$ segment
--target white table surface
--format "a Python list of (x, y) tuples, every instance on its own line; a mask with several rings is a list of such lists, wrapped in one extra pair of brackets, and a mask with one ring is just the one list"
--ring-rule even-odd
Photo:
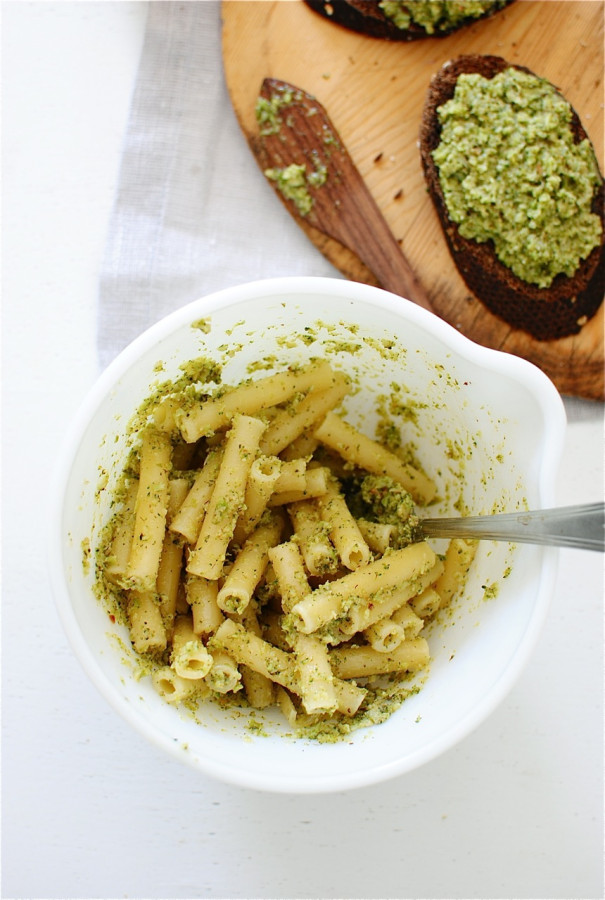
[[(563, 549), (550, 614), (534, 656), (511, 693), (487, 722), (449, 753), (413, 773), (379, 786), (328, 796), (265, 795), (215, 782), (162, 755), (120, 719), (91, 686), (68, 646), (53, 605), (44, 555), (47, 480), (64, 428), (98, 373), (95, 340), (98, 275), (119, 168), (121, 146), (144, 32), (146, 4), (113, 2), (2, 3), (3, 107), (3, 337), (2, 896), (26, 898), (313, 897), (472, 898), (597, 898), (603, 896), (602, 690), (603, 686), (603, 572), (601, 555)], [(600, 405), (573, 406), (556, 500), (561, 504), (591, 501), (603, 497), (603, 432)]]

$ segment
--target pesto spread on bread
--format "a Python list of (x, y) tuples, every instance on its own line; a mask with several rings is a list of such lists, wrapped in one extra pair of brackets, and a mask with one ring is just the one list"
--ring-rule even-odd
[(449, 217), (457, 226), (462, 237), (480, 242), (493, 241), (495, 255), (521, 280), (547, 289), (559, 273), (571, 277), (601, 240), (602, 228), (600, 218), (592, 212), (592, 204), (601, 179), (593, 148), (588, 139), (576, 143), (571, 126), (572, 108), (548, 81), (510, 66), (490, 79), (474, 73), (459, 75), (453, 97), (437, 109), (441, 129), (440, 142), (433, 154)]
[(503, 0), (406, 0), (382, 0), (378, 4), (387, 18), (391, 20), (399, 29), (406, 30), (413, 24), (424, 29), (427, 34), (433, 34), (443, 31), (448, 31), (470, 20), (479, 18), (504, 6)]

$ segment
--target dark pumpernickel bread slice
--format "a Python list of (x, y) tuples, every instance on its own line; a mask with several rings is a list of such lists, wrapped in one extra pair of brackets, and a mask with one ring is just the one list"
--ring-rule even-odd
[(501, 6), (496, 7), (480, 16), (472, 17), (446, 28), (440, 28), (430, 35), (423, 27), (412, 22), (407, 29), (399, 28), (380, 8), (378, 0), (304, 0), (309, 7), (334, 23), (353, 31), (373, 37), (394, 41), (411, 41), (433, 37), (443, 37), (475, 22), (490, 17), (515, 0), (501, 0)]
[[(527, 332), (538, 340), (551, 340), (578, 333), (587, 320), (595, 314), (603, 300), (605, 289), (605, 227), (603, 178), (593, 202), (592, 211), (600, 217), (603, 228), (600, 246), (595, 247), (573, 276), (557, 275), (548, 288), (541, 288), (520, 279), (496, 257), (491, 240), (481, 243), (461, 236), (457, 226), (449, 217), (436, 165), (431, 154), (440, 143), (440, 125), (436, 110), (453, 96), (458, 77), (463, 73), (477, 73), (489, 79), (512, 65), (498, 56), (469, 55), (460, 57), (446, 64), (433, 76), (428, 90), (422, 117), (419, 141), (421, 160), (428, 189), (436, 208), (452, 257), (467, 286), (488, 309), (515, 328)], [(588, 137), (577, 114), (572, 109), (572, 129), (576, 143)], [(512, 66), (530, 74), (530, 70), (521, 66)]]

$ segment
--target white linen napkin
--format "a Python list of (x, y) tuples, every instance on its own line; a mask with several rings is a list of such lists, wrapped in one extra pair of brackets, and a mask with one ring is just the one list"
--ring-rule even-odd
[[(119, 182), (100, 277), (98, 315), (98, 354), (102, 368), (142, 331), (173, 310), (208, 293), (251, 280), (288, 275), (317, 275), (343, 277), (317, 250), (287, 212), (261, 174), (233, 112), (222, 70), (220, 0), (151, 0), (145, 37), (125, 138)], [(565, 397), (568, 420), (602, 420), (603, 404)]]
[(131, 340), (164, 315), (207, 293), (251, 280), (288, 275), (342, 276), (315, 248), (285, 210), (260, 172), (233, 112), (224, 80), (221, 51), (220, 2), (213, 0), (186, 3), (155, 0), (149, 4), (146, 32), (124, 145), (119, 181), (100, 278), (98, 313), (98, 352), (101, 366), (106, 366)]

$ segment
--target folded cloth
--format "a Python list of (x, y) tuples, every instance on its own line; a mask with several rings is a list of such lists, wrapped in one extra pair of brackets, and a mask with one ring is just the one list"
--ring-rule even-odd
[(262, 176), (236, 120), (225, 85), (221, 56), (220, 7), (218, 0), (185, 3), (156, 1), (149, 4), (145, 37), (125, 138), (117, 194), (109, 225), (107, 245), (100, 275), (98, 313), (98, 354), (103, 367), (135, 337), (166, 314), (205, 294), (246, 281), (288, 275), (341, 276), (311, 243), (289, 215)]

